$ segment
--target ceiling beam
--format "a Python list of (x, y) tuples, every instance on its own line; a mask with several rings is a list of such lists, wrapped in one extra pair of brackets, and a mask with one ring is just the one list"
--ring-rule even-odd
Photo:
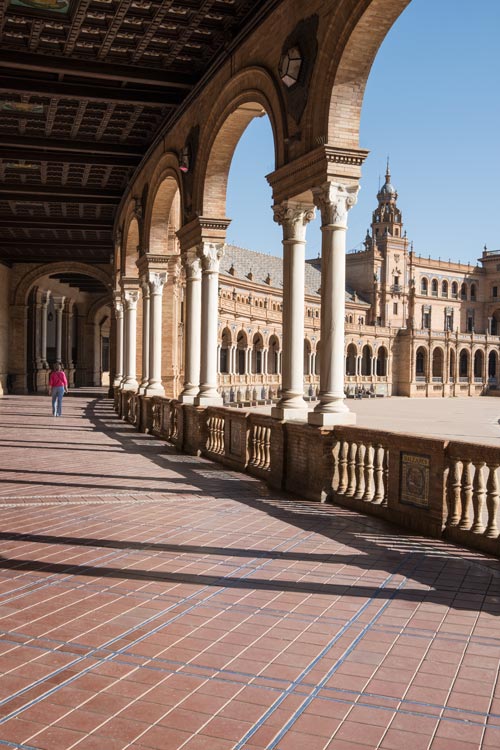
[(125, 156), (140, 159), (143, 155), (143, 151), (137, 147), (129, 147), (124, 144), (108, 143), (100, 141), (90, 141), (64, 140), (57, 138), (52, 139), (48, 138), (27, 137), (23, 137), (16, 134), (0, 134), (0, 148), (32, 149), (37, 149), (74, 152), (78, 153), (87, 152), (93, 155), (118, 156)]
[(150, 86), (174, 88), (189, 91), (197, 81), (197, 77), (187, 74), (168, 72), (146, 66), (140, 67), (131, 66), (71, 58), (9, 50), (0, 50), (0, 68), (6, 68), (10, 71), (14, 70), (33, 71), (67, 75), (100, 80), (111, 80)]
[(129, 89), (125, 88), (100, 86), (96, 83), (89, 84), (69, 83), (58, 81), (50, 81), (39, 79), (26, 79), (3, 75), (0, 79), (0, 91), (10, 93), (20, 93), (41, 96), (55, 97), (65, 99), (83, 100), (110, 103), (119, 103), (137, 106), (147, 106), (160, 108), (177, 106), (182, 102), (183, 96), (179, 91), (149, 91), (141, 89)]
[(136, 156), (113, 155), (104, 153), (80, 152), (81, 153), (53, 149), (49, 150), (39, 149), (21, 149), (17, 152), (13, 147), (5, 147), (0, 145), (0, 158), (9, 161), (16, 161), (21, 159), (28, 161), (41, 161), (76, 164), (90, 164), (99, 166), (136, 167), (140, 162), (140, 158)]
[(113, 222), (107, 223), (101, 221), (78, 219), (69, 217), (65, 219), (61, 218), (53, 219), (49, 218), (45, 219), (15, 216), (10, 217), (4, 216), (0, 216), (0, 228), (19, 228), (34, 230), (74, 230), (105, 231), (112, 232), (113, 226)]
[(24, 191), (18, 190), (14, 193), (6, 189), (0, 184), (0, 200), (8, 200), (17, 203), (84, 203), (85, 205), (104, 206), (117, 206), (122, 198), (107, 195), (90, 197), (67, 194), (65, 188), (61, 187), (59, 194), (55, 188), (49, 193), (44, 193), (36, 192), (37, 188), (32, 189), (33, 185), (24, 185)]
[(10, 184), (6, 182), (0, 182), (0, 196), (8, 195), (9, 198), (16, 199), (20, 196), (24, 199), (24, 195), (35, 196), (39, 196), (44, 200), (53, 200), (62, 201), (66, 203), (71, 200), (84, 203), (89, 201), (99, 203), (103, 201), (102, 205), (112, 203), (119, 203), (122, 196), (122, 191), (108, 190), (74, 187), (71, 185), (62, 185), (59, 187), (56, 185), (37, 185), (17, 183)]
[(74, 240), (70, 239), (64, 240), (61, 239), (53, 240), (49, 238), (25, 239), (18, 239), (10, 238), (6, 240), (0, 237), (0, 247), (18, 247), (22, 248), (33, 247), (66, 247), (69, 249), (73, 248), (102, 249), (109, 251), (113, 244), (110, 238), (108, 242), (101, 240)]

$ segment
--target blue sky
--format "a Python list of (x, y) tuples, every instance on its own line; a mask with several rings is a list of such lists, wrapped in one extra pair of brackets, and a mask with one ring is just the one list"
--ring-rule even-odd
[[(377, 56), (368, 81), (362, 114), (360, 146), (371, 151), (364, 166), (358, 205), (350, 212), (348, 246), (353, 248), (363, 241), (375, 205), (379, 181), (384, 176), (386, 159), (390, 155), (392, 180), (398, 191), (405, 227), (417, 253), (464, 262), (476, 262), (486, 242), (489, 249), (500, 249), (500, 48), (498, 42), (500, 27), (500, 0), (413, 0), (389, 33)], [(232, 220), (227, 239), (236, 245), (281, 255), (281, 230), (272, 220), (271, 194), (264, 176), (274, 168), (271, 128), (267, 117), (252, 121), (241, 139), (234, 156), (229, 180), (227, 214)], [(308, 231), (308, 257), (316, 256), (320, 247), (319, 220)]]

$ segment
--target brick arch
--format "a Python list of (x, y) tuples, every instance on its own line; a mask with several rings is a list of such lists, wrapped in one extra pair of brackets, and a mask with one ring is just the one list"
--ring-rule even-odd
[(12, 303), (15, 305), (23, 305), (27, 303), (27, 297), (33, 285), (41, 278), (62, 272), (83, 274), (100, 281), (107, 288), (111, 290), (112, 282), (111, 276), (105, 271), (97, 267), (77, 262), (72, 262), (62, 261), (38, 266), (23, 277), (13, 292)]
[(235, 149), (245, 129), (256, 116), (268, 115), (273, 130), (275, 153), (275, 169), (284, 163), (286, 124), (281, 96), (272, 77), (263, 68), (253, 67), (242, 71), (232, 79), (220, 94), (203, 128), (200, 138), (199, 154), (203, 160), (199, 165), (194, 194), (194, 206), (202, 215), (214, 217), (224, 217), (226, 212), (226, 197), (228, 174)]
[(135, 216), (131, 216), (127, 228), (122, 247), (122, 253), (123, 261), (121, 265), (123, 275), (130, 277), (136, 276), (138, 272), (136, 262), (139, 256), (140, 232), (139, 222)]
[[(305, 124), (306, 139), (309, 149), (326, 140), (329, 145), (350, 148), (359, 148), (359, 126), (366, 83), (377, 52), (392, 26), (411, 0), (359, 0), (354, 10), (345, 7), (349, 4), (345, 1), (339, 3), (321, 42), (310, 94), (312, 105), (309, 118)], [(338, 28), (344, 30), (339, 39)]]
[[(147, 239), (146, 247), (149, 252), (160, 254), (166, 252), (165, 247), (170, 244), (167, 238), (169, 224), (174, 226), (176, 231), (180, 228), (183, 211), (183, 195), (181, 175), (178, 168), (178, 155), (172, 152), (166, 152), (161, 158), (153, 173), (150, 184), (149, 195), (144, 218), (144, 235)], [(174, 212), (173, 220), (170, 220), (170, 213)]]
[(87, 323), (92, 324), (96, 322), (95, 318), (97, 314), (102, 308), (107, 307), (110, 309), (110, 316), (111, 314), (111, 302), (109, 298), (101, 297), (93, 303), (89, 308), (87, 314)]

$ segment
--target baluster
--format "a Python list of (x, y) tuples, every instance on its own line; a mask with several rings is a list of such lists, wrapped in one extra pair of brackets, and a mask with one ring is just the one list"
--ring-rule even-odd
[(365, 502), (370, 502), (373, 500), (374, 492), (374, 449), (372, 444), (368, 443), (366, 447), (365, 460), (365, 469), (364, 476), (365, 490), (362, 499)]
[(221, 455), (224, 455), (224, 438), (225, 426), (225, 422), (224, 418), (220, 418), (220, 451)]
[(473, 488), (472, 481), (472, 463), (469, 459), (463, 462), (462, 481), (462, 488), (461, 499), (462, 513), (459, 525), (459, 529), (467, 530), (470, 528), (471, 520), (470, 513), (472, 498), (472, 492)]
[(207, 447), (208, 451), (211, 451), (212, 435), (212, 427), (211, 422), (212, 424), (212, 419), (210, 416), (208, 419), (208, 428)]
[(383, 475), (384, 491), (384, 497), (382, 503), (383, 506), (387, 506), (388, 502), (389, 475), (389, 459), (390, 453), (388, 447), (384, 451)]
[(497, 519), (499, 503), (499, 490), (497, 472), (499, 464), (488, 464), (489, 472), (487, 486), (487, 493), (486, 504), (488, 512), (488, 523), (486, 528), (485, 535), (490, 538), (496, 538), (499, 534)]
[(375, 490), (373, 500), (373, 504), (380, 504), (383, 502), (385, 493), (384, 492), (384, 448), (381, 444), (377, 444), (375, 451), (374, 466), (374, 478)]
[(356, 465), (356, 491), (353, 498), (359, 500), (363, 498), (365, 486), (364, 477), (364, 463), (366, 450), (364, 444), (360, 442), (358, 445)]
[(354, 495), (356, 487), (356, 460), (357, 444), (354, 442), (352, 442), (349, 447), (348, 464), (348, 485), (345, 494), (346, 496), (350, 497)]
[(486, 492), (484, 480), (483, 469), (485, 462), (479, 462), (476, 466), (476, 468), (473, 485), (473, 494), (472, 501), (474, 513), (474, 521), (471, 530), (474, 533), (483, 533), (485, 529), (482, 516), (485, 504)]
[(461, 516), (461, 498), (462, 476), (462, 467), (460, 462), (456, 459), (452, 459), (451, 475), (449, 482), (449, 513), (447, 525), (450, 526), (456, 526), (459, 524)]
[(261, 468), (262, 458), (262, 449), (261, 451), (262, 443), (261, 445), (262, 436), (261, 438), (262, 429), (260, 425), (256, 425), (256, 459), (255, 464), (257, 468)]
[(270, 452), (271, 444), (271, 428), (267, 427), (265, 431), (265, 468), (269, 470), (271, 463), (271, 450)]
[(250, 461), (251, 465), (255, 466), (256, 464), (256, 429), (257, 429), (256, 425), (253, 425), (251, 435), (251, 459)]
[(340, 446), (338, 460), (339, 480), (337, 492), (340, 495), (345, 493), (348, 485), (348, 473), (347, 469), (348, 463), (348, 455), (349, 445), (346, 440), (342, 440)]

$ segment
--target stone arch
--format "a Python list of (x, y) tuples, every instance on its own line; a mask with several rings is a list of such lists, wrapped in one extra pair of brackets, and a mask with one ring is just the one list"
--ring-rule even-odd
[(431, 281), (431, 295), (434, 296), (438, 296), (439, 290), (439, 283), (437, 278), (433, 278)]
[(366, 376), (371, 375), (372, 351), (370, 344), (365, 344), (362, 349), (361, 358), (361, 375)]
[(495, 350), (491, 350), (488, 356), (488, 380), (496, 382), (498, 377), (498, 354)]
[(420, 280), (420, 293), (423, 295), (428, 295), (429, 289), (429, 282), (427, 277), (426, 276), (422, 276)]
[(453, 298), (457, 298), (458, 296), (458, 283), (457, 281), (453, 281), (451, 287), (451, 293)]
[(443, 280), (441, 286), (441, 296), (444, 297), (448, 297), (449, 291), (449, 285), (447, 280)]
[[(325, 32), (319, 51), (309, 96), (313, 103), (306, 126), (306, 139), (308, 148), (314, 147), (320, 138), (329, 144), (346, 148), (358, 148), (360, 116), (366, 84), (373, 62), (380, 47), (391, 27), (411, 0), (362, 0), (350, 15), (347, 24), (344, 3), (339, 3), (331, 14), (329, 25)], [(344, 28), (343, 34), (339, 37), (339, 28)]]
[[(93, 341), (92, 362), (90, 375), (91, 381), (94, 386), (109, 386), (111, 365), (110, 356), (111, 312), (111, 303), (104, 296), (92, 304), (87, 313), (87, 324), (94, 328)], [(103, 317), (107, 311), (106, 321)]]
[(263, 337), (260, 331), (257, 331), (253, 336), (252, 341), (251, 364), (251, 368), (252, 374), (262, 374), (263, 368), (263, 356), (264, 344)]
[(484, 361), (484, 352), (482, 349), (478, 349), (474, 352), (473, 365), (473, 376), (475, 380), (483, 379)]
[(100, 281), (107, 288), (111, 291), (112, 281), (111, 277), (107, 272), (96, 266), (87, 265), (86, 263), (62, 261), (61, 262), (45, 264), (37, 267), (26, 274), (21, 280), (13, 292), (12, 300), (12, 304), (17, 305), (23, 305), (27, 303), (27, 298), (32, 286), (42, 277), (64, 272), (65, 273), (74, 273), (86, 275)]
[(230, 371), (230, 361), (229, 354), (232, 344), (232, 334), (230, 328), (226, 326), (222, 331), (221, 335), (219, 371), (223, 374), (228, 374)]
[(462, 348), (459, 354), (459, 378), (469, 378), (470, 374), (470, 353), (468, 349)]
[(274, 334), (270, 336), (268, 344), (268, 374), (278, 374), (279, 370), (279, 360), (280, 344), (278, 336)]
[(284, 140), (286, 136), (286, 124), (281, 96), (272, 77), (263, 69), (256, 66), (245, 69), (235, 76), (222, 91), (205, 124), (201, 135), (199, 153), (205, 155), (204, 161), (200, 164), (195, 192), (194, 209), (198, 209), (202, 215), (209, 217), (226, 217), (226, 195), (229, 170), (235, 149), (246, 127), (257, 116), (268, 115), (273, 130), (275, 153), (275, 169), (284, 163)]
[(244, 329), (240, 329), (236, 335), (237, 357), (237, 361), (236, 365), (238, 374), (242, 375), (246, 374), (246, 361), (248, 345), (248, 337), (247, 333)]

